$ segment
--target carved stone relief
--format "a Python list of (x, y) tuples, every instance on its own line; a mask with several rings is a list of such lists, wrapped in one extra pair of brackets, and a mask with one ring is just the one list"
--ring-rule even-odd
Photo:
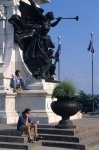
[(2, 19), (6, 19), (6, 6), (4, 5), (0, 5), (0, 21)]

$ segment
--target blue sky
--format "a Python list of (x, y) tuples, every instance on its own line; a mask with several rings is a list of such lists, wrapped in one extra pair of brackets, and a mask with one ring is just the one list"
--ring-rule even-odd
[(95, 50), (94, 59), (94, 92), (95, 94), (99, 94), (99, 66), (98, 68), (99, 62), (99, 0), (52, 0), (51, 3), (41, 5), (42, 8), (44, 8), (45, 13), (49, 11), (53, 11), (55, 17), (61, 17), (59, 16), (66, 17), (74, 17), (78, 15), (80, 19), (79, 20), (78, 22), (74, 20), (61, 20), (61, 22), (55, 27), (50, 29), (49, 35), (50, 35), (53, 42), (54, 43), (56, 43), (56, 49), (57, 47), (57, 36), (61, 36), (62, 45), (61, 56), (60, 58), (61, 62), (60, 66), (61, 68), (61, 79), (65, 78), (73, 80), (79, 90), (83, 90), (87, 93), (91, 93), (92, 89), (91, 87), (92, 82), (91, 63), (91, 53), (87, 51), (87, 48), (89, 43), (90, 37), (90, 33), (92, 32), (94, 33), (93, 38), (93, 45)]

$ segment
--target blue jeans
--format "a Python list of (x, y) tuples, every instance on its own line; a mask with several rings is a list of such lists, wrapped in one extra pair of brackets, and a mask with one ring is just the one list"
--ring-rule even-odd
[(19, 84), (14, 80), (13, 79), (12, 88), (15, 89), (21, 86), (24, 90), (25, 88), (25, 84), (24, 80), (20, 79), (20, 83)]

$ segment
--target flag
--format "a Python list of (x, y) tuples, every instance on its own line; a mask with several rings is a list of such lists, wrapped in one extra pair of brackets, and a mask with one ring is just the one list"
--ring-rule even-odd
[(89, 51), (93, 54), (94, 54), (94, 50), (93, 45), (91, 40), (90, 40), (88, 48), (88, 52)]
[(94, 49), (92, 45), (91, 52), (92, 53), (94, 54)]
[(61, 43), (59, 41), (58, 47), (58, 51), (62, 52), (61, 51)]
[(90, 51), (92, 45), (92, 41), (90, 40), (88, 48), (88, 51)]
[(58, 61), (59, 61), (59, 57), (61, 52), (61, 42), (59, 40), (58, 47), (58, 48), (54, 56), (54, 58)]

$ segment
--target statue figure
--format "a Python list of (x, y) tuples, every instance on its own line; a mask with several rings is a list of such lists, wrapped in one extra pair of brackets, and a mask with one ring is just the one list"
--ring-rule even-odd
[(28, 0), (30, 3), (30, 5), (29, 5), (24, 2), (20, 0), (19, 11), (20, 9), (21, 15), (22, 16), (20, 16), (16, 14), (11, 17), (8, 21), (14, 26), (14, 39), (17, 44), (18, 42), (18, 44), (20, 48), (23, 52), (23, 59), (28, 68), (32, 74), (34, 78), (40, 79), (42, 78), (47, 80), (52, 79), (55, 71), (51, 72), (51, 68), (53, 65), (51, 60), (53, 59), (53, 54), (52, 52), (55, 47), (48, 33), (51, 27), (55, 27), (59, 22), (62, 18), (63, 17), (58, 17), (56, 21), (52, 22), (54, 19), (53, 12), (49, 12), (44, 15), (43, 12), (45, 11), (41, 8), (38, 8), (35, 4), (33, 0)]

